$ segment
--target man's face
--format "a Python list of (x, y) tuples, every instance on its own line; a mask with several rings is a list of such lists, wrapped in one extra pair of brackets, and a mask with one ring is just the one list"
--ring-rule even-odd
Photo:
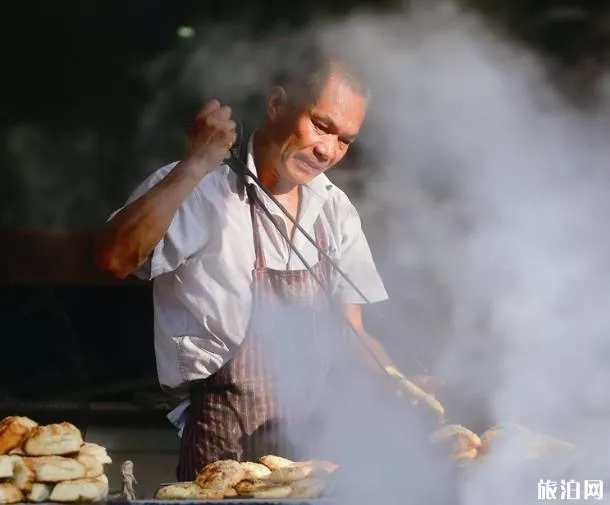
[(274, 155), (276, 168), (279, 178), (294, 184), (305, 184), (341, 161), (358, 133), (366, 114), (367, 100), (363, 95), (353, 90), (340, 74), (331, 73), (318, 98), (313, 104), (296, 109), (289, 107), (279, 107), (275, 109), (275, 115), (271, 114), (271, 120), (276, 132), (274, 142), (276, 149)]

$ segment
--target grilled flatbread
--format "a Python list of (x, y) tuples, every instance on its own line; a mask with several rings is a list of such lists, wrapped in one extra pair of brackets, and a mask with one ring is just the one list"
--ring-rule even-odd
[(325, 480), (318, 478), (309, 478), (292, 483), (291, 486), (292, 491), (289, 496), (290, 498), (309, 499), (315, 499), (320, 497), (324, 492), (327, 486), (327, 482)]
[(52, 485), (40, 483), (33, 483), (31, 491), (27, 495), (27, 501), (37, 503), (48, 501), (51, 495), (53, 489)]
[(75, 459), (58, 456), (47, 456), (35, 458), (22, 458), (25, 463), (35, 474), (35, 481), (45, 483), (51, 483), (77, 479), (84, 479), (86, 474), (86, 469), (84, 465)]
[(288, 497), (292, 491), (291, 487), (287, 485), (282, 485), (280, 486), (273, 486), (260, 488), (254, 491), (251, 496), (257, 499), (280, 499)]
[(154, 499), (159, 500), (177, 500), (196, 499), (196, 492), (200, 489), (195, 482), (186, 482), (182, 483), (178, 483), (165, 486), (158, 489), (154, 495)]
[(6, 455), (0, 455), (0, 479), (4, 479), (11, 478), (14, 472), (14, 461), (10, 456)]
[(17, 447), (8, 452), (9, 455), (13, 455), (24, 456), (26, 455), (24, 450), (20, 447), (21, 446)]
[(262, 479), (268, 477), (272, 471), (268, 467), (261, 463), (249, 462), (241, 462), (240, 464), (244, 470), (246, 479)]
[(0, 455), (8, 454), (10, 451), (20, 446), (32, 430), (38, 426), (36, 422), (26, 417), (16, 416), (10, 416), (3, 419), (0, 423)]
[(234, 488), (239, 495), (244, 496), (249, 496), (258, 489), (262, 488), (269, 487), (270, 483), (266, 480), (262, 479), (249, 478), (243, 480), (237, 484)]
[(91, 502), (104, 500), (108, 495), (108, 478), (103, 475), (93, 479), (80, 479), (58, 483), (53, 489), (50, 496), (50, 501), (59, 502)]
[(75, 459), (82, 464), (85, 468), (85, 478), (95, 478), (101, 476), (104, 472), (103, 465), (94, 457), (90, 455), (84, 454), (79, 453)]
[(259, 462), (266, 466), (273, 471), (290, 465), (294, 463), (294, 461), (288, 459), (273, 455), (266, 455), (259, 458)]
[(229, 488), (223, 491), (224, 495), (224, 498), (230, 498), (238, 496), (238, 495), (237, 491), (233, 488)]
[(40, 426), (32, 430), (23, 445), (23, 449), (28, 456), (43, 456), (62, 455), (78, 453), (83, 443), (82, 436), (79, 429), (75, 426), (69, 423), (64, 422), (59, 424), (53, 424), (45, 426)]
[(20, 489), (12, 484), (8, 483), (0, 483), (0, 504), (9, 504), (23, 502), (24, 498), (23, 494)]
[(79, 454), (87, 455), (95, 457), (102, 465), (111, 464), (112, 460), (108, 454), (106, 448), (94, 443), (86, 442), (80, 447)]
[(245, 472), (240, 463), (234, 460), (220, 460), (207, 465), (196, 477), (196, 483), (203, 488), (209, 489), (222, 490), (233, 487), (245, 478)]
[(307, 478), (316, 468), (314, 462), (296, 462), (292, 464), (272, 471), (268, 478), (269, 481), (277, 483), (290, 483)]
[(21, 490), (27, 492), (31, 491), (33, 484), (36, 479), (36, 474), (25, 462), (20, 456), (11, 456), (14, 467), (14, 473), (11, 482)]
[(177, 483), (162, 487), (156, 492), (154, 498), (157, 500), (220, 500), (225, 497), (226, 490), (219, 490), (203, 489), (194, 482), (186, 482), (182, 483)]

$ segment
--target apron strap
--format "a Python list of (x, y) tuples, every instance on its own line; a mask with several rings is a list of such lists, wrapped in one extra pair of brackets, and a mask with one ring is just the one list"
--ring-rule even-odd
[(321, 216), (318, 216), (314, 224), (315, 238), (319, 248), (318, 255), (318, 261), (324, 265), (325, 280), (329, 288), (332, 274), (332, 264), (323, 256), (321, 251), (324, 251), (327, 255), (329, 251), (329, 245), (328, 236), (322, 222)]
[(253, 232), (255, 255), (255, 263), (254, 268), (258, 270), (266, 268), (266, 262), (262, 246), (262, 242), (260, 234), (259, 221), (257, 218), (257, 214), (255, 204), (257, 198), (255, 192), (254, 186), (250, 183), (246, 188), (250, 210)]
[[(255, 231), (255, 250), (260, 257), (261, 261), (256, 264), (257, 268), (266, 266), (266, 262), (264, 252), (261, 244), (260, 231), (261, 224), (267, 234), (272, 234), (275, 227), (271, 225), (269, 216), (260, 216), (256, 219), (257, 211), (251, 209), (253, 224)], [(328, 253), (328, 237), (323, 225), (320, 215), (314, 223), (314, 239), (318, 249), (318, 260), (319, 264), (328, 263), (322, 252)], [(273, 216), (274, 225), (278, 227), (283, 225), (282, 218)], [(288, 247), (293, 248), (292, 244)], [(259, 259), (257, 255), (257, 260)]]
[(319, 247), (318, 256), (318, 261), (322, 261), (325, 259), (321, 251), (328, 252), (328, 238), (325, 230), (320, 216), (319, 215), (314, 224), (314, 236), (316, 243)]

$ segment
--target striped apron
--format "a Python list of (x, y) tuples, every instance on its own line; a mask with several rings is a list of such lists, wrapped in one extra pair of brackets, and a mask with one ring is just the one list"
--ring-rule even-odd
[[(305, 387), (314, 383), (313, 391), (318, 391), (327, 380), (330, 362), (323, 340), (329, 335), (315, 330), (330, 317), (328, 293), (330, 289), (331, 265), (319, 252), (317, 264), (312, 267), (313, 274), (307, 270), (275, 270), (268, 268), (261, 243), (260, 226), (271, 227), (270, 219), (255, 207), (251, 185), (248, 189), (249, 202), (254, 234), (255, 262), (253, 273), (253, 309), (245, 339), (235, 356), (217, 372), (208, 378), (191, 386), (191, 403), (181, 440), (180, 456), (177, 474), (179, 481), (190, 481), (206, 465), (219, 459), (254, 460), (265, 454), (276, 454), (295, 459), (304, 454), (298, 453), (288, 437), (300, 426), (308, 426), (309, 433), (315, 432), (315, 396), (297, 395), (299, 399), (286, 405), (287, 393), (278, 394), (278, 387), (282, 385), (282, 361), (309, 371)], [(316, 243), (324, 251), (328, 250), (327, 236), (319, 216), (314, 225)], [(281, 332), (268, 316), (277, 309), (282, 321)], [(293, 327), (286, 324), (288, 312)], [(295, 346), (295, 336), (302, 340)], [(263, 338), (272, 334), (274, 338)]]

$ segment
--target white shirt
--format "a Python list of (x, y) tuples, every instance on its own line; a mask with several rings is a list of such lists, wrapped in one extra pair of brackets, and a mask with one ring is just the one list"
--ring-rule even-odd
[[(229, 360), (244, 338), (249, 320), (252, 301), (251, 287), (253, 266), (255, 258), (250, 210), (246, 198), (241, 199), (236, 190), (237, 178), (227, 165), (221, 165), (202, 180), (180, 207), (164, 237), (155, 248), (148, 261), (135, 275), (144, 279), (154, 279), (155, 349), (159, 381), (162, 386), (175, 389), (190, 381), (208, 377)], [(329, 240), (328, 254), (372, 303), (387, 299), (387, 294), (376, 268), (356, 210), (344, 193), (322, 174), (303, 187), (300, 224), (313, 238), (315, 221), (320, 215)], [(262, 248), (269, 268), (296, 270), (306, 268), (275, 228), (260, 226)], [(366, 303), (340, 275), (334, 272), (332, 276), (333, 296), (342, 303)], [(311, 267), (318, 262), (318, 250), (296, 229), (293, 243)], [(127, 203), (138, 198), (161, 180), (176, 166), (175, 162), (156, 171), (134, 191)], [(284, 218), (280, 209), (257, 187), (257, 193), (271, 213)], [(251, 138), (248, 147), (248, 167), (255, 175)], [(262, 219), (268, 219), (259, 208)]]

